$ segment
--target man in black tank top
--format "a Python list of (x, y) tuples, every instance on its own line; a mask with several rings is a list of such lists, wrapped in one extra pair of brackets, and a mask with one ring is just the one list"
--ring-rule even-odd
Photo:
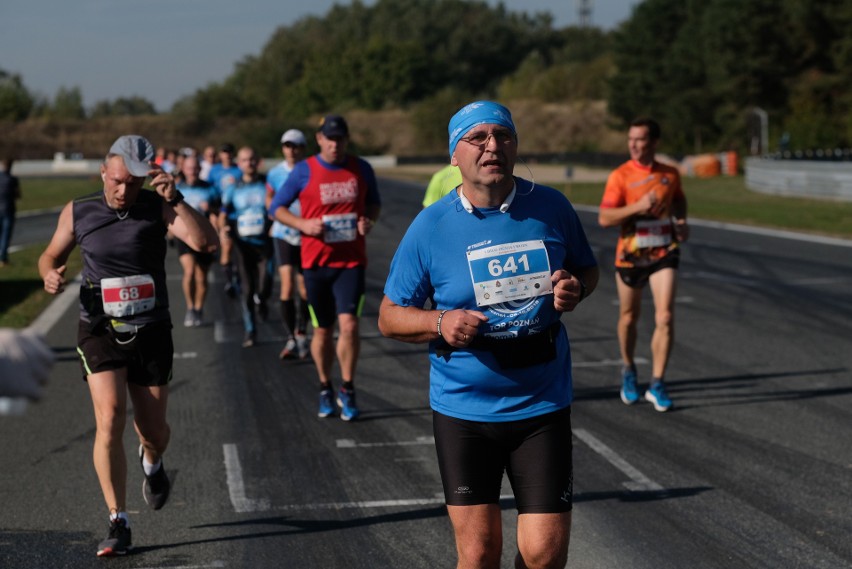
[[(144, 474), (143, 497), (152, 509), (160, 509), (167, 501), (171, 485), (161, 458), (171, 437), (166, 412), (172, 369), (173, 348), (164, 263), (166, 251), (165, 235), (169, 231), (197, 251), (212, 252), (218, 248), (217, 234), (208, 221), (193, 208), (185, 204), (172, 176), (153, 165), (154, 149), (145, 138), (128, 134), (116, 140), (101, 166), (103, 190), (74, 200), (63, 207), (53, 238), (39, 259), (38, 266), (46, 291), (54, 295), (64, 291), (66, 262), (71, 251), (79, 244), (83, 262), (77, 349), (94, 406), (97, 427), (94, 445), (94, 464), (110, 517), (109, 536), (98, 545), (97, 556), (123, 555), (133, 546), (126, 506), (126, 477), (122, 442), (128, 392), (133, 403), (134, 423), (140, 439), (139, 458)], [(148, 176), (153, 191), (142, 188)]]

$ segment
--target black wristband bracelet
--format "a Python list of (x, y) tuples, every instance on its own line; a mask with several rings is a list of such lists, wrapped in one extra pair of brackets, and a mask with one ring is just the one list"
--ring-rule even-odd
[(184, 197), (182, 193), (178, 190), (176, 190), (176, 194), (174, 198), (171, 200), (166, 200), (167, 205), (174, 207), (180, 203), (184, 200)]
[(587, 295), (587, 288), (583, 280), (579, 279), (578, 279), (581, 288), (579, 297), (578, 302), (578, 303), (584, 299)]

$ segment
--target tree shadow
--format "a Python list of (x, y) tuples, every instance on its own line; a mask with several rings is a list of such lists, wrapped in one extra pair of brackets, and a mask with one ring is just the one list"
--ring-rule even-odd
[[(752, 404), (765, 402), (799, 400), (847, 395), (852, 393), (852, 386), (846, 387), (776, 390), (754, 390), (756, 386), (767, 380), (840, 374), (848, 372), (848, 367), (813, 369), (718, 376), (680, 380), (666, 380), (666, 386), (676, 405), (668, 413), (694, 408)], [(610, 385), (605, 387), (574, 387), (574, 401), (589, 401), (615, 399), (619, 399), (620, 385)], [(679, 394), (702, 400), (688, 404), (681, 404), (678, 400)], [(714, 388), (739, 391), (735, 393), (707, 393)]]
[(0, 294), (0, 313), (4, 313), (26, 300), (33, 292), (43, 289), (44, 285), (43, 281), (39, 279), (11, 279), (2, 281), (2, 294)]

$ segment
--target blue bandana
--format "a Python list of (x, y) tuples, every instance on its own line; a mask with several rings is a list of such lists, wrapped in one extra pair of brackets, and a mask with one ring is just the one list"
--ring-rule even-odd
[(448, 127), (449, 139), (449, 153), (451, 157), (460, 139), (475, 126), (483, 124), (495, 124), (507, 127), (516, 135), (516, 130), (509, 110), (501, 104), (490, 101), (477, 101), (467, 105), (461, 109), (450, 119)]

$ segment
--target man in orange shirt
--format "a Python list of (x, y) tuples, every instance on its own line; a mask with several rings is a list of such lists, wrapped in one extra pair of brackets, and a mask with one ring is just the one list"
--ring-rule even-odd
[(616, 280), (620, 309), (618, 336), (621, 355), (623, 361), (621, 399), (628, 406), (640, 399), (634, 358), (637, 336), (636, 327), (640, 313), (643, 288), (649, 282), (655, 308), (655, 328), (651, 342), (652, 362), (652, 380), (643, 397), (653, 404), (657, 411), (667, 411), (673, 406), (664, 383), (664, 376), (674, 340), (673, 308), (676, 289), (676, 273), (680, 257), (679, 244), (688, 239), (687, 204), (677, 169), (654, 160), (661, 128), (653, 119), (644, 118), (632, 121), (628, 133), (628, 148), (631, 159), (612, 172), (607, 182), (599, 212), (599, 223), (604, 227), (621, 226), (615, 258)]

